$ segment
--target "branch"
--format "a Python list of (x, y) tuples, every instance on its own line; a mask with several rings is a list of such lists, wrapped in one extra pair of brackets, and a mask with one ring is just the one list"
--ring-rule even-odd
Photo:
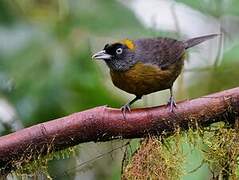
[(125, 120), (120, 110), (106, 107), (98, 107), (77, 113), (58, 119), (50, 121), (29, 127), (8, 135), (0, 137), (0, 163), (1, 173), (4, 174), (8, 173), (15, 168), (15, 165), (20, 162), (28, 162), (40, 155), (44, 155), (50, 152), (61, 150), (81, 143), (93, 141), (98, 142), (124, 138), (128, 139), (133, 138), (139, 138), (151, 135), (170, 135), (179, 127), (184, 130), (186, 130), (190, 127), (203, 126), (207, 126), (214, 122), (222, 121), (226, 121), (232, 124), (238, 116), (239, 110), (239, 87), (191, 100), (187, 100), (179, 103), (174, 113), (169, 112), (168, 108), (165, 106), (154, 107), (141, 109), (135, 109), (131, 112), (126, 114)]

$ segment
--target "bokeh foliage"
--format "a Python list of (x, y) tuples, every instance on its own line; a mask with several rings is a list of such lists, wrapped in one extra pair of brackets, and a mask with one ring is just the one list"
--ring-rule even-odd
[[(91, 58), (92, 53), (90, 41), (94, 36), (101, 35), (106, 36), (109, 32), (113, 33), (122, 30), (131, 31), (140, 27), (134, 16), (120, 4), (114, 1), (59, 1), (27, 1), (2, 1), (0, 7), (2, 8), (1, 17), (3, 36), (7, 36), (4, 41), (0, 56), (1, 75), (5, 79), (5, 83), (1, 84), (2, 95), (8, 98), (15, 106), (19, 114), (25, 125), (28, 125), (62, 116), (73, 112), (100, 105), (104, 105), (119, 106), (119, 98), (114, 98), (104, 86), (102, 75), (98, 69), (95, 62)], [(98, 12), (101, 16), (96, 16)], [(119, 21), (114, 21), (115, 17)]]

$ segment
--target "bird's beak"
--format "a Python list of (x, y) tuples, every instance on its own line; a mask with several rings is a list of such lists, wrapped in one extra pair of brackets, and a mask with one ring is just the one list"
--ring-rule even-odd
[(92, 59), (102, 59), (106, 60), (111, 59), (112, 56), (108, 54), (107, 54), (105, 50), (101, 50), (103, 51), (100, 51), (96, 53), (92, 56)]

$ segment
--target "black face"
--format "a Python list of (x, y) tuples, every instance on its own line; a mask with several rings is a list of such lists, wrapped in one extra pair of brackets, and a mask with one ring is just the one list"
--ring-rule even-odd
[(98, 52), (91, 57), (95, 59), (100, 59), (104, 60), (110, 69), (117, 71), (123, 71), (128, 69), (132, 66), (137, 62), (135, 58), (134, 59), (135, 52), (129, 49), (126, 45), (119, 43), (116, 43), (112, 44), (107, 44), (105, 45), (103, 50)]
[(113, 44), (109, 45), (111, 44), (106, 44), (103, 50), (105, 50), (106, 53), (112, 56), (112, 58), (114, 58), (118, 59), (118, 58), (122, 57), (127, 47), (125, 45), (118, 43), (114, 43), (116, 44)]

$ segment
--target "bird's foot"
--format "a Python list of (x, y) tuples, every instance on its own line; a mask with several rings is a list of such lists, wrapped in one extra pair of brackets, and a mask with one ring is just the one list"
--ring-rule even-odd
[(128, 103), (124, 105), (120, 108), (122, 113), (124, 117), (125, 120), (126, 118), (126, 114), (127, 110), (129, 112), (131, 112), (130, 104)]
[(168, 107), (169, 105), (169, 108), (170, 112), (174, 112), (174, 108), (178, 107), (177, 106), (176, 102), (173, 97), (170, 97), (168, 102), (167, 105)]

